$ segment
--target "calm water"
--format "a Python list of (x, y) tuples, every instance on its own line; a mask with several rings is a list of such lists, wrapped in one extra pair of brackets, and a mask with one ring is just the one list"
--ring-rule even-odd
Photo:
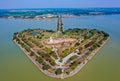
[(111, 37), (110, 41), (106, 44), (88, 64), (77, 74), (70, 78), (69, 78), (62, 80), (49, 77), (45, 75), (40, 71), (36, 68), (36, 67), (25, 55), (12, 41), (12, 36), (14, 32), (20, 31), (24, 29), (31, 28), (36, 28), (55, 29), (56, 27), (57, 19), (49, 20), (26, 20), (4, 19), (0, 19), (0, 81), (120, 81), (120, 37), (120, 15), (109, 15), (107, 16), (86, 16), (78, 18), (71, 18), (63, 19), (65, 29), (70, 28), (76, 27), (83, 28), (94, 28), (98, 29), (103, 30), (109, 33)]

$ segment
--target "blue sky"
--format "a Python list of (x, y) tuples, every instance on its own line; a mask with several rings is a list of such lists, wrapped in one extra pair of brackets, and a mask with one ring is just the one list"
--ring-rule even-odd
[(120, 0), (0, 0), (0, 9), (13, 8), (82, 8), (86, 7), (84, 8), (88, 7), (86, 8), (91, 7), (120, 7)]

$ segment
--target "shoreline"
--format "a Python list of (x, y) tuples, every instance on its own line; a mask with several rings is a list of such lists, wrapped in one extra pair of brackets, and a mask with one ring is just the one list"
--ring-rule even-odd
[(20, 45), (15, 41), (17, 40), (13, 40), (16, 45), (18, 45), (18, 46), (21, 50), (22, 51), (23, 51), (26, 56), (27, 56), (30, 61), (32, 61), (33, 64), (41, 71), (42, 71), (42, 73), (48, 76), (56, 78), (61, 78), (61, 75), (53, 75), (53, 73), (51, 73), (45, 70), (42, 70), (42, 66), (41, 68), (42, 64), (41, 66), (37, 61), (36, 62), (34, 58), (33, 60), (33, 58), (29, 56), (29, 54), (25, 49), (20, 46), (22, 45)]
[[(71, 77), (79, 72), (91, 59), (92, 61), (92, 59), (100, 50), (109, 40), (110, 38), (109, 36), (108, 39), (105, 41), (104, 42), (100, 47), (96, 49), (88, 56), (87, 56), (86, 60), (83, 61), (81, 65), (80, 63), (79, 67), (78, 65), (76, 69), (70, 72), (71, 74), (70, 74), (64, 77), (67, 78)], [(73, 73), (71, 73), (71, 72), (72, 72)]]
[[(13, 19), (18, 20), (16, 19), (25, 20), (47, 20), (56, 19), (58, 17), (51, 17), (49, 18), (50, 17), (46, 18), (48, 17), (44, 18), (38, 18), (40, 19), (34, 18), (21, 18), (21, 16), (17, 18), (13, 17), (14, 18), (9, 18), (9, 16), (7, 17), (0, 17), (0, 19)], [(87, 14), (83, 15), (85, 14), (81, 15), (80, 15), (72, 17), (71, 16), (67, 17), (62, 17), (65, 18), (77, 18), (85, 16), (96, 16), (107, 15), (105, 16), (110, 15), (120, 15), (120, 13), (116, 14), (103, 14), (93, 15), (95, 14), (91, 15), (85, 15)]]
[(41, 71), (42, 71), (42, 73), (46, 75), (51, 77), (63, 79), (71, 77), (76, 74), (89, 62), (93, 57), (94, 56), (98, 53), (103, 46), (109, 41), (110, 37), (108, 37), (108, 39), (104, 41), (102, 45), (98, 48), (91, 52), (92, 53), (88, 56), (87, 57), (84, 61), (80, 64), (72, 71), (71, 71), (69, 75), (65, 74), (57, 75), (54, 73), (52, 73), (46, 70), (43, 70), (41, 66), (43, 65), (39, 64), (36, 60), (35, 62), (35, 59), (31, 57), (29, 52), (28, 52), (23, 48), (22, 47), (20, 44), (18, 44), (16, 40), (13, 40), (16, 45), (18, 45), (18, 46), (24, 53), (29, 59), (30, 60), (31, 60), (34, 65)]

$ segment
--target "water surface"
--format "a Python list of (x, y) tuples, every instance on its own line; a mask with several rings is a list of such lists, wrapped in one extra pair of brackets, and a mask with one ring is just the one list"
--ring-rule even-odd
[(120, 81), (120, 46), (120, 15), (104, 15), (102, 16), (85, 16), (77, 18), (67, 18), (63, 19), (63, 21), (65, 29), (77, 27), (82, 28), (95, 28), (101, 30), (103, 30), (109, 33), (111, 38), (109, 42), (98, 52), (96, 56), (94, 56), (92, 60), (86, 64), (84, 68), (77, 74), (70, 78), (64, 79), (64, 80), (52, 78), (45, 75), (40, 71), (36, 67), (25, 55), (19, 48), (19, 47), (14, 44), (12, 40), (12, 36), (14, 32), (16, 32), (20, 31), (24, 29), (33, 28), (37, 28), (54, 29), (55, 31), (56, 27), (57, 19), (47, 20), (32, 20), (8, 19), (0, 19), (0, 81)]

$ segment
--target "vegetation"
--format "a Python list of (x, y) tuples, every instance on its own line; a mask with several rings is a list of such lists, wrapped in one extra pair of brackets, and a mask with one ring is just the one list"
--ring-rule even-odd
[(71, 63), (70, 67), (73, 69), (74, 69), (78, 66), (78, 62), (77, 61), (73, 61), (75, 62)]
[(67, 56), (70, 51), (69, 49), (65, 49), (62, 53), (64, 54), (61, 54), (61, 56), (62, 58), (66, 56)]
[(36, 54), (32, 51), (31, 50), (30, 56), (34, 56)]
[[(73, 70), (82, 63), (84, 63), (84, 62), (87, 58), (94, 50), (98, 48), (108, 39), (109, 35), (109, 34), (103, 31), (101, 31), (94, 29), (85, 29), (73, 28), (75, 29), (70, 29), (63, 31), (62, 35), (60, 40), (65, 39), (67, 38), (71, 40), (71, 39), (75, 39), (75, 41), (71, 42), (64, 42), (56, 44), (49, 44), (48, 41), (50, 41), (50, 36), (55, 40), (59, 40), (56, 35), (58, 33), (52, 30), (34, 29), (32, 29), (24, 30), (20, 32), (14, 33), (13, 38), (22, 48), (24, 48), (27, 53), (29, 53), (28, 55), (36, 62), (40, 64), (41, 69), (54, 73), (57, 75), (59, 75), (63, 73), (66, 73), (68, 76), (72, 70)], [(74, 54), (74, 55), (70, 57), (64, 62), (66, 60), (62, 59), (65, 58), (70, 54)], [(61, 67), (66, 67), (68, 67), (67, 68), (63, 70)], [(60, 63), (64, 64), (61, 66)], [(60, 62), (57, 62), (58, 61)], [(53, 68), (54, 67), (56, 68)]]
[(40, 62), (38, 63), (43, 63), (43, 59), (40, 57), (36, 57), (36, 61)]
[(58, 68), (55, 72), (56, 75), (58, 75), (62, 74), (62, 69), (60, 68)]
[(46, 65), (43, 65), (42, 69), (45, 70), (47, 70), (51, 68), (49, 65), (45, 64)]
[(109, 34), (103, 31), (101, 31), (104, 35), (104, 37), (109, 37)]

